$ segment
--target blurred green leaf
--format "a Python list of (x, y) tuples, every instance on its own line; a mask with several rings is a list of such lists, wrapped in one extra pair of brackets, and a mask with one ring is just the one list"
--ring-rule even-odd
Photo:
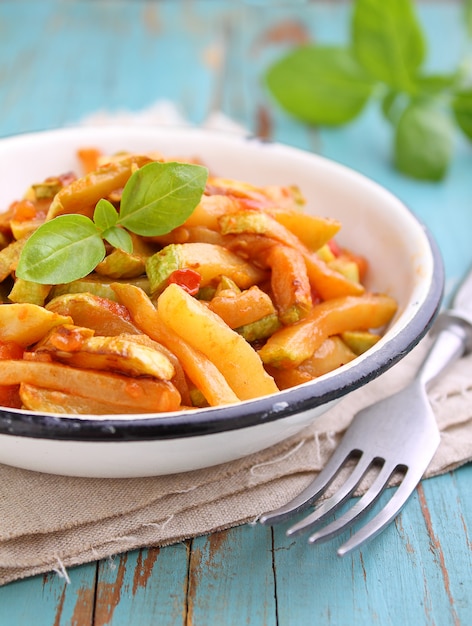
[(472, 37), (472, 0), (465, 0), (464, 9), (465, 22), (467, 30), (469, 37)]
[(267, 84), (273, 95), (285, 110), (303, 121), (314, 124), (343, 124), (355, 118), (363, 108), (372, 92), (373, 84), (348, 49), (336, 47), (303, 46), (290, 53), (270, 67), (266, 76)]
[(421, 91), (431, 94), (436, 94), (453, 87), (458, 79), (458, 73), (452, 74), (440, 74), (420, 75), (415, 78), (415, 81)]
[[(266, 73), (267, 85), (273, 96), (286, 111), (301, 121), (321, 125), (339, 125), (352, 121), (362, 110), (371, 96), (378, 98), (383, 115), (395, 128), (394, 162), (396, 167), (407, 175), (426, 180), (440, 180), (445, 174), (452, 155), (454, 126), (454, 120), (468, 138), (472, 139), (472, 95), (470, 65), (461, 62), (451, 73), (426, 74), (423, 65), (427, 51), (424, 33), (417, 16), (414, 0), (353, 0), (351, 43), (345, 47), (323, 46), (301, 46), (273, 64)], [(465, 0), (465, 22), (472, 37), (472, 0)], [(454, 94), (459, 85), (468, 85), (461, 92)]]
[(396, 129), (395, 142), (395, 165), (398, 170), (414, 178), (433, 181), (441, 180), (446, 174), (452, 154), (453, 146), (453, 127), (447, 114), (430, 101), (411, 102), (401, 116)]
[(352, 29), (353, 43), (356, 56), (359, 61), (372, 77), (387, 84), (394, 89), (409, 92), (414, 88), (412, 78), (424, 60), (426, 52), (426, 46), (422, 29), (417, 19), (414, 8), (414, 3), (409, 0), (356, 0), (354, 7)]
[(452, 102), (452, 109), (457, 123), (466, 136), (472, 141), (472, 88), (469, 89), (461, 91), (455, 94), (455, 96)]
[(404, 107), (404, 95), (400, 92), (393, 90), (389, 90), (384, 96), (381, 101), (381, 109), (384, 116), (390, 123), (395, 124), (397, 123), (400, 115)]

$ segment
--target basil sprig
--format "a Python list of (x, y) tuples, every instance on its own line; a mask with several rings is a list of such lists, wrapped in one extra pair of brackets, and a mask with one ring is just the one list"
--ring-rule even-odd
[(64, 284), (87, 276), (104, 259), (106, 252), (104, 241), (131, 254), (133, 247), (130, 232), (145, 236), (156, 236), (165, 234), (184, 223), (199, 203), (204, 190), (208, 174), (207, 168), (198, 165), (173, 162), (152, 162), (134, 171), (123, 189), (119, 212), (106, 198), (99, 200), (94, 210), (93, 219), (79, 214), (62, 215), (44, 223), (29, 237), (22, 251), (16, 271), (16, 277), (42, 284)]
[[(437, 181), (445, 176), (453, 153), (454, 127), (459, 127), (468, 139), (472, 141), (472, 89), (470, 79), (461, 67), (449, 74), (428, 74), (424, 71), (427, 49), (424, 33), (415, 13), (412, 0), (354, 0), (351, 24), (351, 43), (345, 47), (306, 45), (296, 48), (269, 67), (266, 76), (266, 83), (271, 93), (283, 108), (297, 119), (314, 125), (339, 125), (348, 123), (360, 114), (369, 100), (376, 98), (380, 99), (381, 109), (394, 128), (393, 161), (397, 169), (407, 175), (418, 179)], [(466, 14), (464, 20), (469, 36), (472, 36), (472, 0), (466, 0)]]

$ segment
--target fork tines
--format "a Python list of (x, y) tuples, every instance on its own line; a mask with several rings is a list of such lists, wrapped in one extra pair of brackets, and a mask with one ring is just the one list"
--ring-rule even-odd
[(336, 492), (321, 503), (314, 511), (287, 530), (286, 534), (290, 536), (299, 534), (323, 522), (349, 499), (366, 476), (373, 468), (377, 468), (377, 473), (372, 483), (363, 496), (340, 517), (313, 533), (307, 541), (311, 544), (332, 538), (349, 528), (371, 509), (380, 496), (388, 486), (392, 476), (401, 473), (401, 481), (386, 506), (339, 548), (337, 552), (341, 556), (360, 546), (383, 530), (395, 517), (411, 495), (422, 476), (423, 468), (409, 467), (403, 464), (393, 463), (381, 457), (373, 457), (357, 448), (349, 451), (342, 441), (324, 468), (313, 482), (295, 498), (280, 508), (265, 514), (260, 518), (260, 522), (267, 525), (283, 521), (297, 513), (305, 510), (324, 494), (341, 470), (346, 469), (346, 463), (356, 457), (357, 461), (351, 472)]

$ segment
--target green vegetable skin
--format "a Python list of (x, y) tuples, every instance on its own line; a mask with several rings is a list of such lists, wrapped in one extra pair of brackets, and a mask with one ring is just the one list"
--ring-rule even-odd
[(168, 279), (171, 274), (184, 266), (181, 253), (181, 244), (171, 244), (149, 258), (146, 263), (146, 272), (150, 279), (150, 286), (152, 293), (159, 293), (165, 288)]
[(348, 331), (341, 333), (341, 337), (345, 344), (352, 350), (354, 354), (359, 355), (364, 353), (379, 341), (381, 337), (380, 335), (367, 331)]
[[(426, 43), (412, 0), (355, 0), (351, 24), (351, 43), (345, 47), (305, 45), (294, 50), (271, 66), (266, 75), (267, 86), (275, 98), (286, 111), (304, 122), (322, 125), (338, 125), (350, 122), (359, 114), (372, 97), (380, 97), (383, 114), (393, 126), (393, 162), (397, 169), (407, 175), (422, 180), (440, 181), (446, 174), (453, 154), (454, 121), (468, 139), (472, 141), (472, 92), (470, 78), (457, 71), (447, 75), (426, 75), (422, 69), (426, 59)], [(464, 23), (472, 37), (472, 0), (467, 0)]]
[(245, 325), (235, 329), (240, 334), (250, 343), (259, 340), (269, 337), (282, 326), (276, 313), (274, 313), (254, 322)]
[(95, 271), (99, 274), (113, 279), (128, 278), (136, 278), (144, 274), (145, 268), (145, 263), (144, 259), (137, 255), (131, 254), (120, 248), (116, 248), (96, 267)]
[(9, 300), (15, 303), (27, 303), (36, 304), (41, 306), (44, 305), (45, 300), (48, 295), (50, 290), (50, 286), (22, 280), (17, 278), (8, 296)]
[(223, 275), (235, 282), (238, 287), (247, 288), (252, 284), (259, 281), (264, 275), (262, 271), (257, 269), (227, 249), (215, 244), (205, 243), (187, 243), (183, 244), (170, 244), (146, 260), (146, 272), (150, 282), (151, 294), (158, 295), (167, 285), (167, 280), (174, 271), (183, 268), (196, 268), (201, 276), (201, 286), (205, 287), (214, 279)]
[[(52, 287), (50, 294), (51, 299), (64, 294), (81, 293), (87, 293), (116, 301), (117, 297), (111, 286), (112, 283), (121, 282), (113, 278), (108, 279), (105, 277), (92, 273), (83, 278)], [(123, 282), (131, 282), (142, 289), (148, 294), (150, 293), (148, 277), (140, 277), (131, 281), (128, 279)]]

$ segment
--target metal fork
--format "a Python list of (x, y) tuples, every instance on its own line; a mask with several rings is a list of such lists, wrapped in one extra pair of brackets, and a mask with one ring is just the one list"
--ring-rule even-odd
[[(307, 508), (324, 493), (349, 459), (358, 458), (357, 465), (336, 493), (324, 501), (311, 514), (287, 530), (287, 535), (297, 534), (322, 522), (351, 496), (368, 471), (375, 466), (381, 466), (372, 484), (361, 498), (341, 516), (310, 536), (308, 542), (313, 543), (331, 538), (348, 528), (371, 508), (388, 485), (393, 474), (401, 472), (403, 476), (393, 495), (382, 509), (337, 550), (339, 556), (343, 556), (376, 536), (395, 518), (417, 486), (435, 453), (440, 441), (440, 436), (433, 411), (429, 403), (426, 390), (448, 366), (472, 348), (472, 273), (470, 273), (454, 300), (454, 308), (440, 315), (437, 321), (437, 331), (435, 339), (413, 382), (399, 392), (358, 412), (346, 432), (341, 442), (324, 468), (313, 482), (295, 498), (280, 508), (265, 514), (260, 519), (261, 524), (272, 524), (282, 521)], [(466, 288), (467, 298), (463, 297)]]

